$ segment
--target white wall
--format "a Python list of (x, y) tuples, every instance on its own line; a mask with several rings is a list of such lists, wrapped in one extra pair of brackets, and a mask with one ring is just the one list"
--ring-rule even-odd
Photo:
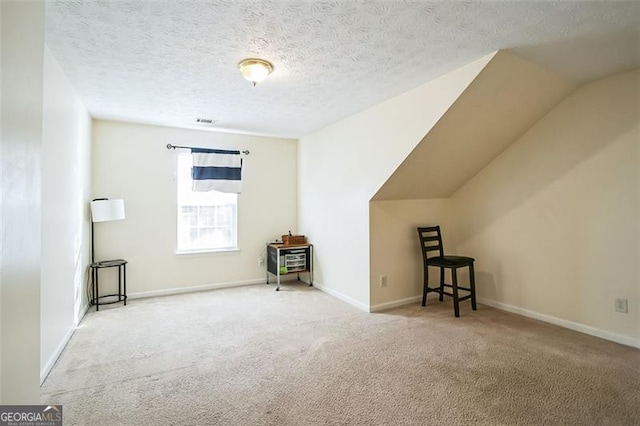
[[(297, 181), (297, 145), (295, 140), (201, 131), (104, 121), (94, 121), (93, 134), (93, 184), (92, 198), (124, 198), (127, 218), (123, 221), (95, 223), (96, 260), (123, 258), (129, 261), (127, 268), (127, 289), (130, 296), (161, 294), (174, 289), (233, 283), (240, 284), (265, 280), (265, 268), (258, 265), (258, 258), (264, 251), (266, 243), (275, 239), (290, 230), (296, 233)], [(238, 200), (238, 230), (239, 252), (176, 255), (176, 204), (177, 200), (175, 174), (178, 152), (164, 148), (168, 144), (231, 149), (248, 149), (252, 153), (244, 158), (243, 175), (243, 191)], [(102, 279), (104, 270), (101, 274), (101, 289), (109, 278)]]
[(0, 1), (2, 42), (1, 56), (2, 60), (1, 103), (2, 126), (1, 145), (1, 184), (2, 198), (0, 256), (1, 260), (0, 285), (2, 294), (0, 312), (1, 321), (0, 338), (1, 359), (0, 372), (1, 404), (39, 404), (40, 316), (41, 206), (42, 93), (43, 75), (44, 28), (44, 3), (40, 1)]
[[(2, 236), (4, 232), (4, 220), (3, 193), (4, 191), (0, 172), (0, 309), (2, 308), (3, 268), (3, 251), (4, 237)], [(4, 136), (2, 123), (4, 112), (1, 108), (4, 98), (2, 94), (2, 88), (4, 84), (2, 77), (3, 73), (2, 60), (3, 56), (2, 51), (2, 47), (0, 50), (0, 165), (3, 165)], [(3, 371), (4, 369), (2, 360), (3, 348), (3, 326), (2, 315), (0, 312), (0, 383), (3, 383)], [(0, 385), (0, 403), (3, 403), (3, 386)], [(2, 46), (3, 32), (1, 26), (0, 27), (0, 47)], [(0, 4), (0, 24), (2, 23), (2, 12), (3, 8)]]
[(494, 55), (491, 54), (415, 89), (302, 138), (299, 143), (299, 206), (298, 210), (300, 232), (306, 234), (315, 246), (315, 278), (319, 286), (366, 310), (369, 305), (369, 201), (386, 180)]
[(91, 119), (85, 107), (49, 50), (45, 48), (44, 64), (42, 172), (42, 230), (41, 305), (41, 379), (44, 379), (68, 340), (87, 307), (86, 292), (87, 268), (89, 261), (89, 221), (88, 209), (90, 193), (90, 171)]
[[(640, 70), (614, 76), (583, 86), (567, 98), (451, 197), (455, 246), (458, 252), (475, 257), (479, 296), (489, 303), (629, 344), (640, 346), (640, 276), (638, 266), (640, 259), (640, 194), (640, 112), (639, 101)], [(614, 313), (614, 297), (629, 298), (629, 314)]]
[[(449, 199), (428, 199), (422, 200), (377, 201), (370, 203), (370, 225), (371, 231), (370, 250), (371, 278), (370, 282), (371, 294), (371, 311), (380, 310), (402, 305), (421, 298), (423, 286), (422, 258), (419, 246), (417, 231), (417, 226), (441, 226), (445, 251), (449, 248), (450, 235)], [(380, 279), (383, 275), (387, 277), (387, 287), (380, 287)], [(433, 277), (439, 279), (439, 275), (429, 275)]]

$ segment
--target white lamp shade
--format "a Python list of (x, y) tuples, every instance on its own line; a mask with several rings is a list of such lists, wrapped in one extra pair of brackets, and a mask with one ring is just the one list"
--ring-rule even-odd
[(92, 222), (101, 222), (119, 220), (125, 219), (125, 211), (123, 199), (107, 199), (103, 200), (96, 200), (91, 202)]

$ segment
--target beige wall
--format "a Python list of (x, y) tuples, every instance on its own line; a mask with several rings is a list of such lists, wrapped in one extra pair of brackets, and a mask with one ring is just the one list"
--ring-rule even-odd
[[(128, 293), (133, 296), (163, 294), (170, 291), (202, 286), (251, 283), (265, 280), (264, 267), (257, 264), (267, 242), (278, 238), (289, 230), (296, 232), (297, 147), (296, 140), (269, 138), (103, 121), (95, 121), (93, 129), (92, 198), (124, 198), (127, 218), (123, 221), (95, 223), (96, 241), (96, 259), (123, 258), (128, 260)], [(176, 189), (175, 174), (178, 151), (165, 149), (166, 143), (227, 149), (249, 149), (251, 154), (244, 158), (243, 177), (243, 191), (238, 200), (238, 230), (239, 252), (176, 255)]]
[[(371, 230), (370, 251), (371, 276), (370, 280), (371, 304), (370, 310), (374, 311), (402, 305), (416, 300), (422, 296), (423, 278), (422, 260), (416, 227), (440, 225), (446, 250), (449, 246), (450, 237), (449, 214), (449, 199), (424, 200), (375, 201), (370, 203), (370, 226)], [(380, 287), (380, 279), (383, 275), (387, 277), (387, 287)]]
[[(486, 302), (519, 312), (537, 315), (552, 322), (558, 319), (567, 324), (626, 343), (638, 345), (640, 334), (639, 222), (640, 118), (639, 101), (640, 71), (633, 71), (585, 85), (568, 97), (488, 166), (452, 196), (451, 206), (455, 248), (458, 252), (477, 257), (478, 293)], [(629, 314), (614, 313), (614, 297), (629, 298)]]
[(499, 51), (483, 69), (448, 110), (376, 193), (374, 200), (425, 199), (448, 198), (494, 159), (571, 92), (575, 89), (575, 85), (563, 77), (536, 64), (505, 51)]
[[(533, 63), (505, 51), (501, 51), (496, 54), (378, 191), (373, 198), (370, 211), (371, 259), (371, 309), (375, 310), (398, 305), (414, 300), (422, 293), (422, 278), (421, 255), (417, 245), (416, 226), (441, 224), (445, 240), (453, 231), (448, 225), (449, 221), (448, 210), (450, 196), (510, 145), (521, 135), (563, 99), (575, 86), (565, 79)], [(380, 288), (380, 276), (392, 270), (387, 287)], [(389, 200), (385, 204), (376, 201)]]
[(43, 1), (1, 1), (0, 6), (2, 43), (1, 56), (1, 103), (2, 129), (0, 150), (1, 202), (0, 290), (1, 294), (0, 319), (0, 404), (39, 404), (40, 318), (41, 215), (42, 103), (45, 7)]
[(495, 54), (491, 54), (406, 93), (304, 137), (299, 142), (298, 164), (299, 200), (298, 210), (300, 231), (308, 236), (315, 247), (316, 280), (321, 288), (364, 309), (368, 309), (370, 304), (369, 237), (369, 201), (380, 187)]
[(45, 48), (44, 63), (42, 168), (42, 246), (41, 285), (41, 354), (40, 358), (41, 380), (45, 378), (87, 308), (86, 292), (87, 268), (89, 261), (89, 220), (88, 209), (90, 193), (90, 167), (91, 119), (85, 107), (49, 50)]

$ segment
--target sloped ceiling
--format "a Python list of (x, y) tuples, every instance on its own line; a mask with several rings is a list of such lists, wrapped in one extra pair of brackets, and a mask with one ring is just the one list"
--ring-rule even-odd
[(372, 200), (430, 199), (449, 197), (497, 156), (573, 90), (576, 85), (563, 77), (508, 52), (500, 51), (493, 58), (379, 190)]
[[(298, 138), (416, 87), (494, 51), (508, 48), (524, 57), (561, 72), (579, 82), (640, 66), (640, 2), (580, 1), (408, 1), (386, 0), (362, 1), (270, 1), (200, 0), (196, 1), (158, 0), (47, 0), (46, 5), (46, 43), (94, 117), (181, 127), (196, 126), (196, 116), (220, 121), (212, 128)], [(236, 64), (246, 57), (260, 57), (274, 63), (274, 75), (254, 88), (240, 76)]]

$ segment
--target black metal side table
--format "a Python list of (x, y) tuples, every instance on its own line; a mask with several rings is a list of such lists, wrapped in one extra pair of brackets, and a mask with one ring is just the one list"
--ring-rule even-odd
[[(93, 295), (91, 302), (92, 305), (96, 305), (96, 311), (99, 311), (99, 306), (101, 305), (124, 302), (125, 307), (127, 298), (126, 291), (126, 267), (127, 261), (122, 259), (117, 259), (111, 260), (97, 262), (90, 264), (91, 272)], [(99, 296), (99, 284), (98, 273), (100, 269), (110, 268), (113, 267), (118, 267), (118, 292), (119, 293)], [(100, 300), (109, 297), (118, 297), (117, 300), (106, 302), (100, 302)]]

